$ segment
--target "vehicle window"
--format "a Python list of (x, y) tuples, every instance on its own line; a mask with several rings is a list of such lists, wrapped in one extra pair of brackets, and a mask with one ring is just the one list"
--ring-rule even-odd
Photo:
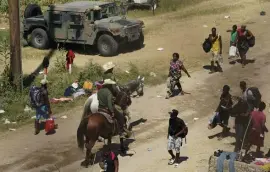
[(82, 22), (82, 17), (79, 15), (70, 15), (71, 19), (70, 22), (76, 25), (80, 25)]
[(52, 13), (52, 19), (53, 23), (61, 23), (61, 17), (60, 13)]
[(102, 19), (102, 15), (101, 11), (97, 10), (95, 11), (94, 12), (94, 20), (98, 20)]
[(88, 13), (87, 14), (87, 20), (91, 21), (92, 20), (91, 16), (91, 12), (90, 12)]

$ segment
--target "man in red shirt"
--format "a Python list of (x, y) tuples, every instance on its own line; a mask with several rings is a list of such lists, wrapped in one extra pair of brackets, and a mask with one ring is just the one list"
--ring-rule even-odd
[(75, 56), (74, 52), (70, 49), (70, 51), (69, 49), (66, 55), (66, 67), (68, 71), (70, 68), (70, 64), (73, 64), (73, 59), (74, 61)]
[(251, 114), (250, 130), (248, 134), (248, 146), (246, 150), (246, 155), (250, 149), (252, 145), (256, 145), (257, 147), (256, 152), (257, 154), (260, 153), (260, 147), (263, 147), (264, 145), (264, 133), (267, 132), (268, 132), (268, 130), (265, 125), (266, 121), (266, 117), (263, 111), (267, 105), (263, 102), (262, 101), (259, 105), (259, 111), (253, 111)]
[(242, 67), (245, 67), (246, 63), (246, 53), (247, 53), (249, 49), (249, 45), (248, 40), (252, 38), (253, 36), (253, 34), (248, 30), (247, 30), (245, 25), (242, 25), (237, 31), (237, 46), (242, 63)]

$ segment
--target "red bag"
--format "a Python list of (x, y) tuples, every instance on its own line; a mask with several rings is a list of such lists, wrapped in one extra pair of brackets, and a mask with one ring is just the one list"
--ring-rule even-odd
[(47, 133), (52, 131), (56, 128), (55, 127), (54, 119), (52, 118), (46, 120), (45, 128), (45, 132), (47, 132)]

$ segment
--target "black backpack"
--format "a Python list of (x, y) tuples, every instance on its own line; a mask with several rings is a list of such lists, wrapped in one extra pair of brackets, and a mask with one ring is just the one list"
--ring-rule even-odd
[(188, 128), (187, 125), (184, 131), (180, 136), (182, 138), (186, 138), (186, 137), (188, 133)]
[(256, 87), (250, 87), (250, 89), (249, 87), (247, 91), (250, 90), (255, 98), (255, 101), (253, 102), (255, 107), (258, 108), (259, 104), (260, 104), (262, 95), (261, 94), (258, 88)]
[(249, 40), (248, 38), (248, 43), (249, 47), (254, 47), (255, 43), (255, 36), (252, 36)]
[(212, 44), (209, 38), (206, 38), (203, 44), (202, 45), (203, 49), (206, 53), (210, 52), (211, 48), (212, 48)]
[(40, 107), (42, 105), (41, 98), (41, 89), (40, 87), (32, 86), (30, 88), (30, 92), (29, 94), (31, 106), (34, 108)]

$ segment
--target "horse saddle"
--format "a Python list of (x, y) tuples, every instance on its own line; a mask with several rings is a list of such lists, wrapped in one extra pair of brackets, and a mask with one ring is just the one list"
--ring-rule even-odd
[(98, 113), (102, 114), (107, 120), (109, 123), (113, 124), (115, 120), (112, 116), (110, 112), (108, 110), (104, 109), (98, 109)]

